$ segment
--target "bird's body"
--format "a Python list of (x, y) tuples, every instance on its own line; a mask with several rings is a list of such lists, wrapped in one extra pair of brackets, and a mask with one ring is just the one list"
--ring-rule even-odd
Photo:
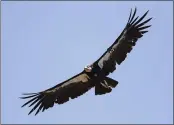
[(44, 111), (44, 110), (54, 106), (54, 104), (62, 104), (72, 99), (76, 98), (81, 95), (85, 93), (92, 88), (95, 87), (95, 95), (100, 95), (108, 93), (112, 91), (113, 90), (111, 89), (116, 87), (118, 83), (117, 81), (112, 79), (112, 78), (107, 77), (109, 74), (116, 70), (116, 66), (121, 64), (125, 59), (126, 58), (128, 53), (130, 53), (132, 49), (136, 44), (137, 40), (142, 37), (144, 33), (149, 32), (143, 30), (146, 29), (151, 26), (143, 26), (148, 22), (153, 18), (151, 18), (143, 22), (141, 22), (144, 18), (147, 15), (148, 11), (140, 18), (138, 20), (138, 17), (134, 18), (136, 13), (136, 7), (134, 13), (132, 13), (132, 9), (126, 26), (120, 35), (115, 41), (99, 59), (90, 65), (85, 67), (83, 71), (80, 73), (61, 83), (60, 83), (53, 87), (41, 92), (35, 93), (23, 94), (28, 96), (20, 98), (24, 99), (31, 98), (28, 102), (25, 103), (22, 107), (30, 103), (29, 107), (35, 105), (32, 109), (29, 113), (29, 114), (33, 112), (33, 111), (37, 109), (36, 114), (40, 112), (41, 110)]

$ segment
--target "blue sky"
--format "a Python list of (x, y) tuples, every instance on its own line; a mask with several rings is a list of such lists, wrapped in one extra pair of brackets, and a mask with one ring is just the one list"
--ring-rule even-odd
[[(115, 123), (119, 124), (124, 123), (173, 123), (173, 117), (173, 51), (173, 6), (172, 2), (118, 2), (88, 2), (90, 1), (82, 2), (62, 2), (15, 2), (2, 2), (1, 23), (2, 28), (1, 49), (1, 75), (1, 117), (2, 123), (26, 123), (30, 124), (35, 123), (56, 123)], [(98, 59), (114, 41), (122, 31), (127, 21), (129, 15), (130, 9), (137, 6), (137, 14), (141, 16), (145, 11), (150, 10), (146, 18), (153, 17), (153, 20), (149, 23), (153, 25), (145, 35), (139, 41), (122, 65), (118, 66), (116, 71), (109, 76), (112, 78), (119, 81), (119, 85), (109, 94), (101, 96), (95, 96), (93, 89), (84, 95), (63, 105), (57, 105), (50, 109), (36, 116), (32, 115), (28, 116), (29, 107), (21, 108), (21, 106), (25, 101), (18, 98), (25, 92), (36, 92), (44, 90), (69, 78), (82, 71), (84, 67)]]

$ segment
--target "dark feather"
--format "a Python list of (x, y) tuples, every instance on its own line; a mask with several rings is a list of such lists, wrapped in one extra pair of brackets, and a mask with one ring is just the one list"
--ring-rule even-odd
[(136, 28), (140, 27), (144, 25), (149, 22), (152, 18), (149, 19), (136, 26)]
[(61, 104), (65, 103), (65, 102), (69, 101), (69, 98), (73, 99), (78, 97), (79, 96), (83, 94), (93, 87), (95, 85), (88, 81), (90, 80), (90, 79), (88, 75), (82, 72), (75, 76), (51, 88), (41, 92), (33, 94), (27, 94), (27, 96), (25, 97), (21, 97), (21, 99), (31, 99), (28, 101), (23, 105), (21, 106), (23, 107), (29, 104), (29, 108), (30, 107), (34, 105), (34, 106), (30, 111), (28, 114), (30, 114), (34, 111), (36, 110), (35, 116), (36, 115), (41, 111), (43, 112), (43, 111), (49, 108), (53, 107), (54, 103)]
[(132, 7), (130, 13), (129, 18), (127, 24), (128, 24), (131, 18), (132, 12)]
[[(36, 93), (23, 93), (24, 97), (19, 97), (22, 99), (29, 99), (27, 102), (22, 105), (22, 107), (29, 105), (29, 107), (33, 106), (29, 113), (27, 114), (31, 114), (33, 111), (37, 111), (35, 113), (36, 116), (41, 110), (42, 112), (54, 106), (54, 104), (62, 104), (69, 101), (71, 99), (77, 98), (85, 93), (93, 87), (95, 87), (95, 94), (98, 95), (109, 93), (112, 91), (112, 88), (115, 88), (118, 83), (118, 82), (110, 78), (106, 77), (108, 74), (113, 72), (116, 68), (116, 64), (120, 65), (126, 58), (128, 53), (130, 53), (138, 40), (139, 39), (146, 33), (148, 32), (148, 28), (152, 25), (149, 25), (145, 26), (145, 24), (149, 22), (152, 18), (146, 19), (148, 20), (143, 21), (149, 11), (148, 11), (140, 18), (136, 15), (137, 11), (136, 7), (133, 13), (131, 8), (129, 17), (127, 23), (125, 27), (119, 36), (115, 41), (107, 50), (97, 61), (93, 63), (91, 72), (89, 72), (85, 71), (85, 70), (71, 78), (44, 91)], [(96, 75), (93, 74), (97, 74), (97, 79), (96, 76)], [(97, 69), (94, 71), (92, 70)]]
[(142, 21), (149, 11), (147, 11), (137, 22), (132, 25), (132, 26), (136, 26), (138, 23)]
[(142, 35), (149, 31), (141, 31), (147, 29), (152, 25), (144, 26), (144, 25), (149, 22), (152, 18), (146, 19), (148, 20), (143, 21), (144, 19), (147, 15), (149, 11), (145, 12), (142, 17), (138, 19), (139, 16), (138, 16), (135, 18), (137, 10), (136, 7), (132, 15), (132, 8), (129, 17), (128, 22), (126, 26), (120, 35), (115, 41), (103, 55), (95, 62), (102, 70), (105, 74), (106, 75), (107, 75), (112, 72), (116, 69), (116, 63), (119, 64), (120, 64), (126, 59), (127, 55), (127, 53), (130, 53), (133, 48), (133, 46), (135, 46), (138, 39), (142, 37)]
[(152, 26), (151, 25), (147, 26), (139, 27), (138, 30), (143, 30)]
[(136, 7), (135, 9), (132, 17), (130, 21), (131, 22), (127, 22), (130, 24), (133, 20), (137, 11)]
[[(38, 99), (37, 98), (36, 96), (35, 98), (33, 98), (21, 106), (23, 107), (31, 102)], [(27, 98), (23, 98), (21, 99), (25, 99)]]

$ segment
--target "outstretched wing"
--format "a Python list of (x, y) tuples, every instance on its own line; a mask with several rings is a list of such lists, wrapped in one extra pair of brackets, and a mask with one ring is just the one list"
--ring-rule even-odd
[(41, 92), (35, 93), (23, 94), (27, 96), (23, 97), (20, 98), (24, 99), (31, 99), (25, 103), (22, 107), (29, 105), (29, 107), (33, 106), (33, 107), (29, 113), (29, 114), (36, 110), (35, 116), (36, 115), (42, 110), (42, 112), (47, 109), (54, 106), (54, 103), (62, 104), (68, 101), (69, 101), (70, 97), (72, 99), (76, 98), (81, 95), (88, 91), (90, 89), (94, 86), (92, 82), (90, 82), (90, 79), (87, 74), (83, 73), (81, 73), (67, 80), (66, 81), (51, 88)]
[(151, 20), (153, 18), (150, 18), (144, 21), (142, 21), (148, 13), (148, 10), (140, 19), (137, 15), (136, 19), (135, 17), (137, 9), (135, 7), (134, 13), (132, 13), (132, 8), (131, 10), (129, 18), (126, 26), (120, 35), (115, 41), (108, 49), (95, 63), (96, 64), (104, 71), (105, 75), (107, 75), (111, 72), (113, 72), (116, 68), (116, 63), (120, 65), (125, 59), (127, 55), (127, 53), (130, 53), (130, 50), (131, 52), (133, 45), (134, 47), (138, 39), (142, 37), (147, 31), (148, 33), (147, 29), (152, 25), (145, 26), (145, 24)]

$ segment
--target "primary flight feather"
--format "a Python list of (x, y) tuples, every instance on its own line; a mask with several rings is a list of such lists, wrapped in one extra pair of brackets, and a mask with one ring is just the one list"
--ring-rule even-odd
[(33, 112), (34, 110), (36, 111), (35, 115), (37, 115), (40, 111), (44, 112), (43, 111), (54, 106), (54, 104), (62, 104), (83, 94), (92, 88), (95, 87), (95, 95), (100, 95), (108, 93), (112, 91), (112, 88), (115, 88), (118, 83), (117, 81), (112, 79), (112, 78), (107, 77), (109, 74), (113, 72), (116, 68), (116, 64), (120, 65), (125, 59), (126, 58), (128, 53), (130, 53), (132, 49), (136, 44), (136, 43), (140, 37), (141, 38), (144, 34), (148, 32), (147, 29), (152, 25), (145, 25), (153, 18), (150, 18), (144, 21), (143, 20), (148, 13), (148, 11), (141, 17), (135, 17), (137, 11), (136, 7), (133, 13), (132, 12), (132, 8), (131, 10), (128, 21), (125, 27), (120, 35), (115, 41), (99, 59), (90, 65), (84, 68), (84, 70), (80, 73), (65, 81), (55, 86), (44, 91), (43, 91), (36, 93), (32, 93), (22, 94), (26, 96), (25, 97), (21, 97), (21, 99), (31, 99), (21, 106), (23, 107), (29, 104), (29, 107), (33, 106), (29, 114)]

